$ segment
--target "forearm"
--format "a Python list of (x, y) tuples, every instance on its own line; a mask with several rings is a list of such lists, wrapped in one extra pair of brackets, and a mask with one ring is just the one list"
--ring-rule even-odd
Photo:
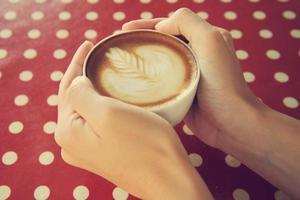
[(233, 155), (243, 163), (273, 184), (296, 198), (300, 198), (300, 193), (299, 189), (300, 181), (300, 161), (298, 160), (300, 157), (300, 121), (273, 110), (264, 106), (259, 109), (249, 110), (245, 110), (244, 114), (251, 113), (246, 117), (247, 123), (242, 127), (235, 127), (231, 130), (227, 130), (228, 132), (218, 139), (218, 147), (222, 150)]
[[(202, 178), (194, 167), (190, 163), (189, 159), (185, 156), (180, 159), (182, 161), (179, 163), (173, 163), (172, 165), (163, 163), (163, 161), (160, 163), (162, 168), (166, 170), (162, 173), (156, 175), (154, 183), (156, 183), (149, 187), (153, 188), (150, 190), (147, 189), (145, 192), (145, 197), (142, 199), (149, 200), (153, 200), (151, 199), (160, 200), (168, 199), (177, 200), (187, 199), (190, 200), (214, 200), (207, 186)], [(175, 170), (174, 165), (178, 166)], [(181, 169), (178, 172), (177, 169)]]

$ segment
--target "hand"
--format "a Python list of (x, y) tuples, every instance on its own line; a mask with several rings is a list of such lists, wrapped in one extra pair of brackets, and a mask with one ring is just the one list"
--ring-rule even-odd
[(229, 32), (224, 29), (217, 27), (211, 25), (188, 9), (182, 8), (174, 13), (170, 18), (160, 18), (148, 20), (143, 19), (129, 22), (123, 25), (123, 30), (139, 29), (144, 28), (155, 29), (159, 31), (174, 35), (182, 35), (188, 40), (190, 45), (194, 51), (200, 65), (201, 73), (200, 81), (197, 93), (196, 98), (188, 114), (185, 119), (186, 123), (199, 138), (210, 146), (218, 147), (219, 140), (222, 140), (224, 135), (234, 133), (238, 127), (247, 127), (247, 120), (242, 120), (247, 118), (246, 114), (253, 112), (252, 110), (260, 105), (260, 101), (252, 94), (244, 80), (240, 65), (236, 57), (232, 39)]
[(190, 43), (200, 64), (201, 74), (199, 86), (196, 98), (188, 114), (185, 119), (186, 124), (190, 127), (197, 137), (209, 145), (220, 149), (238, 158), (241, 162), (273, 184), (290, 194), (296, 199), (300, 199), (299, 185), (300, 183), (300, 162), (295, 162), (300, 156), (300, 150), (299, 146), (300, 136), (300, 124), (299, 120), (294, 119), (269, 108), (256, 98), (256, 97), (249, 89), (243, 78), (242, 72), (238, 61), (236, 57), (231, 37), (228, 31), (211, 25), (207, 22), (203, 20), (191, 11), (187, 9), (179, 9), (168, 19), (162, 18), (147, 20), (139, 20), (130, 22), (123, 25), (123, 30), (143, 28), (154, 28), (163, 32), (175, 35), (183, 35)]
[(94, 89), (90, 81), (85, 77), (81, 76), (83, 61), (92, 46), (91, 42), (84, 42), (77, 51), (61, 82), (59, 90), (58, 118), (58, 122), (55, 134), (55, 139), (61, 148), (61, 153), (63, 160), (71, 165), (85, 169), (103, 177), (131, 193), (143, 199), (199, 199), (199, 196), (207, 199), (211, 198), (210, 193), (192, 165), (190, 163), (187, 154), (179, 140), (178, 136), (168, 122), (155, 114), (138, 107), (126, 104), (117, 100), (99, 95)]

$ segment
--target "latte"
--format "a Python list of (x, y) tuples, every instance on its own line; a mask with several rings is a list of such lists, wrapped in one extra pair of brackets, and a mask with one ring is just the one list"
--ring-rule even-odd
[(147, 108), (157, 107), (167, 103), (173, 101), (189, 87), (195, 78), (197, 70), (195, 60), (192, 53), (187, 46), (180, 42), (175, 38), (153, 31), (137, 31), (113, 36), (103, 41), (100, 45), (95, 48), (87, 61), (86, 75), (91, 79), (94, 86), (100, 94), (118, 99), (128, 103)]

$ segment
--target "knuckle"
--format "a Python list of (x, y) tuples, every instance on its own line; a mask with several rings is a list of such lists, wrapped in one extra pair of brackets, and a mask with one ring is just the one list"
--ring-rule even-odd
[(60, 124), (58, 123), (57, 127), (55, 128), (54, 137), (55, 142), (61, 147), (69, 147), (70, 139), (71, 141), (70, 135), (72, 135), (67, 133), (69, 132), (64, 129), (66, 128), (62, 128)]
[(59, 128), (57, 126), (55, 129), (54, 137), (55, 141), (58, 145), (62, 147), (63, 145), (63, 141), (62, 134)]
[(217, 30), (215, 29), (211, 30), (207, 33), (207, 38), (209, 41), (218, 42), (223, 40), (222, 34)]
[(180, 17), (188, 15), (192, 13), (193, 13), (190, 9), (186, 8), (181, 8), (176, 11), (174, 16), (176, 16)]
[(227, 29), (226, 31), (225, 29), (221, 31), (221, 33), (223, 36), (224, 37), (230, 39), (232, 38), (231, 34)]
[(63, 149), (61, 151), (61, 157), (63, 161), (70, 165), (76, 166), (76, 163), (73, 158), (71, 158), (68, 154), (67, 155)]
[(68, 95), (66, 95), (70, 98), (77, 96), (78, 94), (84, 91), (86, 87), (85, 88), (86, 84), (85, 81), (81, 79), (77, 79), (79, 80), (73, 81), (68, 90)]

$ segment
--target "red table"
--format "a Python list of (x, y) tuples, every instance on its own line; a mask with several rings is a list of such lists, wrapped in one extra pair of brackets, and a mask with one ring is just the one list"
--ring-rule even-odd
[[(253, 90), (265, 103), (282, 112), (300, 119), (300, 19), (300, 1), (296, 0), (152, 0), (81, 0), (2, 0), (0, 6), (0, 163), (0, 199), (117, 199), (136, 199), (124, 191), (101, 178), (90, 173), (67, 165), (61, 160), (59, 148), (54, 142), (53, 133), (55, 127), (58, 84), (76, 48), (86, 39), (97, 41), (119, 29), (124, 22), (141, 17), (146, 18), (165, 16), (180, 7), (189, 7), (210, 22), (229, 29), (234, 37), (238, 56), (243, 66), (245, 78)], [(176, 128), (189, 154), (191, 161), (205, 180), (216, 199), (233, 199), (238, 200), (259, 199), (288, 199), (286, 195), (275, 188), (232, 157), (205, 145), (195, 138), (184, 124), (180, 124)]]

